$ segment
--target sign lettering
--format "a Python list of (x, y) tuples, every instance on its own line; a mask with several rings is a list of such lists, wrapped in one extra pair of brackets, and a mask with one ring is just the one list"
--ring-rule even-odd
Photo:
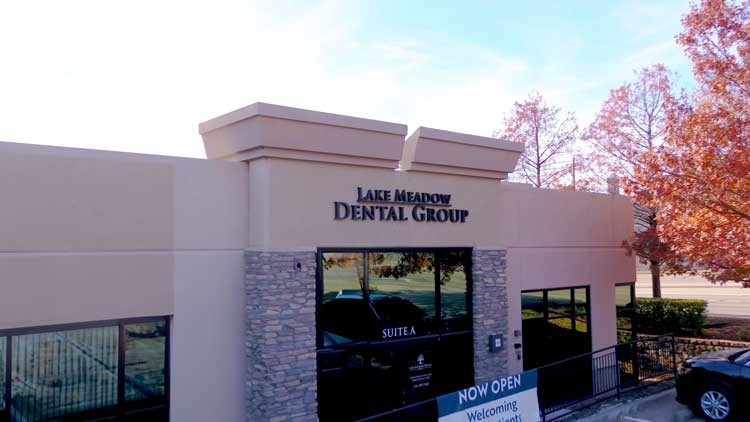
[(334, 220), (375, 221), (389, 221), (400, 222), (412, 220), (418, 222), (457, 223), (465, 223), (469, 215), (469, 211), (465, 209), (453, 209), (451, 202), (452, 195), (441, 193), (419, 192), (402, 189), (387, 190), (379, 189), (365, 189), (361, 187), (356, 187), (356, 204), (335, 200), (334, 205)]
[(449, 394), (438, 397), (438, 404), (439, 422), (503, 421), (511, 422), (536, 422), (540, 420), (537, 392), (537, 373), (535, 369), (526, 372), (497, 379), (483, 383)]

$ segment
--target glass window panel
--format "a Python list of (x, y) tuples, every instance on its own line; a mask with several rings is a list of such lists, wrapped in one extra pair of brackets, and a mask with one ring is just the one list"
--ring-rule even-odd
[(548, 291), (548, 311), (550, 317), (559, 316), (566, 316), (570, 315), (571, 309), (571, 289), (563, 289), (561, 290), (552, 290)]
[[(522, 292), (522, 300), (524, 368), (529, 369), (587, 352), (591, 350), (591, 345), (588, 322), (587, 295), (587, 288), (569, 288), (543, 291)], [(544, 295), (546, 291), (546, 304)], [(578, 314), (573, 314), (574, 309)]]
[(587, 314), (587, 288), (578, 288), (574, 290), (575, 312), (577, 314)]
[(586, 315), (576, 315), (575, 318), (575, 330), (582, 333), (587, 333), (588, 331), (588, 316)]
[(435, 279), (434, 254), (421, 252), (387, 253), (369, 252), (369, 297), (381, 327), (380, 338), (392, 338), (426, 334), (434, 332), (435, 308)]
[(544, 316), (544, 307), (543, 292), (525, 292), (521, 294), (522, 310), (522, 319), (543, 318)]
[(323, 304), (334, 299), (344, 297), (361, 299), (364, 288), (365, 269), (364, 268), (364, 253), (324, 253), (322, 257), (323, 271)]
[(319, 317), (319, 324), (323, 346), (328, 346), (372, 339), (377, 329), (377, 321), (372, 311), (365, 302), (363, 296), (365, 279), (364, 258), (364, 253), (324, 253), (322, 257), (323, 285), (323, 294)]
[(617, 330), (617, 339), (618, 343), (624, 343), (632, 341), (636, 340), (633, 332), (629, 330)]
[(561, 329), (571, 330), (573, 329), (572, 324), (572, 319), (569, 317), (563, 317), (561, 318), (552, 318), (548, 320), (548, 323), (552, 325), (557, 328), (563, 328)]
[(617, 319), (617, 327), (618, 329), (627, 330), (631, 330), (633, 329), (632, 322), (632, 318), (628, 316), (618, 316)]
[(458, 252), (446, 252), (440, 253), (440, 280), (441, 302), (441, 317), (445, 331), (458, 331), (469, 330), (471, 327), (468, 317), (467, 304), (467, 297), (468, 293), (466, 275), (466, 265), (470, 255), (464, 251)]
[(125, 325), (125, 401), (132, 401), (144, 399), (165, 398), (165, 364), (166, 342), (166, 321), (151, 322)]
[(634, 307), (634, 304), (632, 302), (632, 290), (635, 286), (631, 284), (626, 285), (619, 285), (615, 286), (616, 300), (616, 306), (630, 308)]
[(118, 329), (114, 326), (16, 336), (12, 337), (12, 398), (15, 410), (21, 415), (21, 420), (36, 421), (50, 419), (85, 411), (115, 406), (117, 401)]

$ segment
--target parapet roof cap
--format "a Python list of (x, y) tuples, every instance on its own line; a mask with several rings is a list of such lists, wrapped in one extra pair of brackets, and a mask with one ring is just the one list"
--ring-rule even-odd
[(199, 125), (199, 133), (204, 134), (252, 117), (262, 116), (311, 123), (350, 128), (392, 134), (402, 136), (407, 135), (407, 126), (402, 124), (349, 116), (264, 103), (258, 102), (209, 120)]
[(412, 135), (407, 138), (400, 163), (400, 168), (405, 171), (438, 173), (497, 179), (506, 179), (509, 173), (513, 171), (520, 156), (524, 149), (524, 145), (520, 143), (473, 135), (447, 131), (425, 127), (419, 127)]
[(493, 138), (455, 132), (427, 127), (419, 127), (414, 133), (419, 137), (432, 139), (441, 141), (458, 143), (466, 145), (471, 145), (496, 149), (510, 150), (520, 152), (524, 152), (524, 145), (518, 142), (514, 142)]

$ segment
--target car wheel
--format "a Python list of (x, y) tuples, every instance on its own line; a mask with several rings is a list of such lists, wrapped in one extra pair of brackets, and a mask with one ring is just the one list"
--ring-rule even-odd
[(703, 393), (698, 396), (697, 409), (704, 418), (713, 421), (727, 421), (731, 419), (735, 412), (736, 404), (733, 393), (725, 387), (718, 385), (709, 385), (703, 391)]

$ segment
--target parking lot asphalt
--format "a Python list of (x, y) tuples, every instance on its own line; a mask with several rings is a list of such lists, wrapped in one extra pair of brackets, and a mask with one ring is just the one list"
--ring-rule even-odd
[[(714, 284), (699, 276), (662, 276), (662, 297), (667, 298), (700, 299), (708, 300), (708, 314), (714, 316), (721, 316), (750, 318), (750, 288), (743, 288), (738, 283)], [(636, 292), (637, 297), (652, 297), (651, 276), (649, 272), (639, 272), (637, 273)]]
[[(676, 392), (674, 388), (670, 388), (665, 391), (617, 404), (613, 406), (604, 408), (592, 415), (584, 418), (577, 419), (577, 422), (705, 422), (705, 420), (695, 415), (689, 407), (676, 402)], [(734, 419), (734, 422), (749, 422), (746, 418)]]

